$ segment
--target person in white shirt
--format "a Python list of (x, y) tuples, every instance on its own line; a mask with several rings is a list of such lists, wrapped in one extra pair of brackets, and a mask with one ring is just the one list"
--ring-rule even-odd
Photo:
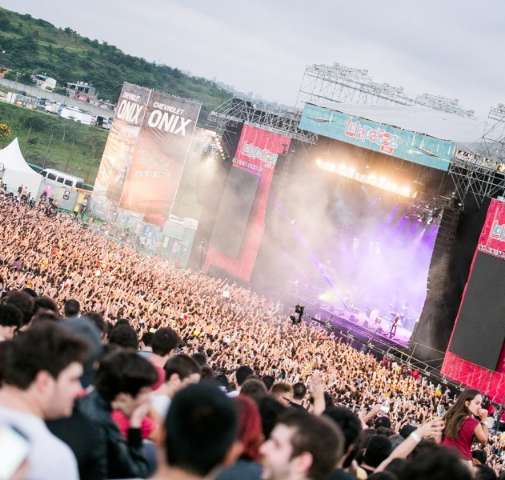
[(70, 448), (47, 429), (44, 420), (68, 416), (72, 413), (74, 400), (81, 390), (80, 378), (83, 371), (82, 363), (88, 348), (83, 341), (52, 322), (42, 322), (8, 342), (4, 342), (2, 349), (2, 385), (0, 389), (0, 424), (9, 425), (27, 437), (30, 447), (28, 458), (28, 471), (25, 478), (29, 480), (54, 479), (76, 480), (79, 478), (76, 460)]

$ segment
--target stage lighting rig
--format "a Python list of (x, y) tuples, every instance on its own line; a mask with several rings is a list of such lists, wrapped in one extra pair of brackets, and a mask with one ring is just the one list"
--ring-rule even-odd
[(413, 190), (413, 186), (408, 184), (400, 184), (390, 178), (379, 173), (375, 173), (366, 168), (364, 172), (359, 172), (354, 166), (343, 163), (336, 163), (328, 160), (316, 159), (316, 166), (321, 169), (328, 172), (339, 175), (343, 177), (387, 191), (403, 197), (412, 199), (418, 197), (418, 192)]
[(424, 201), (416, 202), (410, 206), (405, 216), (407, 219), (428, 225), (434, 224), (439, 226), (441, 219), (444, 206), (441, 200), (435, 199), (428, 202)]

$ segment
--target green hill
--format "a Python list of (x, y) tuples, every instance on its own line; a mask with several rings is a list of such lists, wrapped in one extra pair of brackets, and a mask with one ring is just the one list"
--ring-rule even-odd
[(49, 114), (29, 110), (9, 104), (0, 103), (0, 121), (9, 124), (13, 134), (8, 138), (0, 140), (0, 149), (5, 146), (16, 137), (18, 137), (21, 150), (26, 160), (41, 167), (55, 168), (84, 178), (89, 184), (94, 182), (105, 144), (108, 132), (103, 129), (84, 125)]
[[(31, 74), (43, 73), (57, 79), (59, 86), (64, 86), (65, 82), (86, 81), (97, 89), (99, 97), (115, 103), (123, 82), (126, 81), (172, 94), (200, 101), (203, 105), (201, 117), (228, 98), (230, 94), (212, 82), (205, 79), (186, 75), (177, 69), (153, 63), (124, 53), (114, 46), (84, 37), (68, 28), (60, 29), (41, 19), (36, 19), (29, 15), (22, 15), (0, 7), (0, 66), (10, 69), (6, 77), (26, 83), (31, 83)], [(27, 161), (43, 167), (53, 167), (84, 178), (93, 184), (102, 155), (108, 132), (102, 129), (83, 125), (48, 114), (27, 110), (11, 105), (0, 103), (0, 122), (6, 122), (12, 130), (12, 137), (0, 141), (0, 149), (15, 137), (19, 138), (21, 149)]]
[(0, 8), (0, 65), (13, 70), (7, 74), (10, 78), (29, 83), (31, 73), (44, 73), (58, 80), (59, 85), (72, 81), (85, 81), (91, 84), (97, 89), (99, 97), (114, 102), (116, 101), (122, 84), (125, 81), (166, 92), (171, 94), (202, 101), (204, 114), (225, 100), (230, 95), (213, 82), (205, 79), (186, 75), (179, 70), (165, 65), (159, 65), (127, 54), (112, 45), (83, 37), (69, 28), (59, 29), (46, 21)]

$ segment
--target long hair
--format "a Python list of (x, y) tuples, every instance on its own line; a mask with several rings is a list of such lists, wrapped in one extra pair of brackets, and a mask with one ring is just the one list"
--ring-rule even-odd
[(259, 456), (259, 448), (263, 440), (261, 417), (256, 403), (250, 398), (242, 394), (237, 397), (236, 402), (238, 407), (239, 417), (239, 423), (238, 436), (239, 440), (243, 445), (244, 450), (241, 458), (253, 461), (257, 461)]
[(454, 439), (458, 437), (458, 433), (465, 418), (471, 414), (466, 405), (466, 401), (471, 402), (476, 396), (481, 394), (478, 390), (468, 389), (462, 392), (458, 397), (456, 403), (449, 409), (444, 418), (445, 424), (445, 429), (444, 433), (445, 437)]

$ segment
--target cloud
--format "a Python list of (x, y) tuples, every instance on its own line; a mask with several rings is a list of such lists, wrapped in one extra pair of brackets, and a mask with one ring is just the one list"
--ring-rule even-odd
[(129, 53), (231, 84), (242, 91), (258, 93), (268, 99), (294, 104), (305, 66), (312, 63), (332, 63), (336, 61), (351, 66), (368, 69), (374, 80), (404, 87), (411, 95), (427, 92), (459, 98), (463, 107), (475, 109), (484, 115), (492, 104), (505, 101), (505, 90), (501, 82), (505, 75), (505, 64), (499, 61), (505, 33), (500, 22), (505, 13), (505, 3), (499, 0), (488, 0), (485, 7), (470, 0), (443, 2), (432, 0), (417, 2), (357, 0), (350, 2), (322, 0), (257, 0), (250, 2), (192, 0), (147, 0), (125, 4), (118, 0), (89, 0), (77, 16), (63, 0), (5, 0), (1, 3), (7, 8), (32, 14), (62, 26), (68, 26), (87, 36), (107, 41)]

